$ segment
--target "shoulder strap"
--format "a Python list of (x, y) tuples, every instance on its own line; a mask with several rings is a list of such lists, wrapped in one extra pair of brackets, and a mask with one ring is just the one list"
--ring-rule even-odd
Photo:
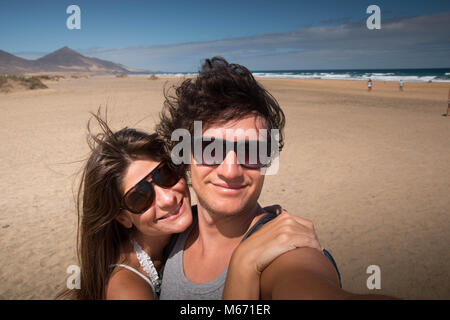
[(341, 276), (336, 263), (334, 259), (330, 253), (325, 249), (323, 249), (323, 254), (330, 260), (334, 267), (337, 273), (339, 284), (340, 288), (342, 288), (342, 285)]
[(261, 228), (263, 225), (278, 216), (274, 213), (267, 213), (255, 223), (244, 236), (241, 242), (248, 238), (249, 236)]
[(116, 267), (114, 266), (122, 267), (128, 270), (133, 272), (139, 276), (143, 279), (149, 284), (152, 289), (152, 290), (155, 295), (155, 289), (152, 283), (149, 278), (144, 275), (140, 272), (134, 268), (130, 266), (123, 264), (113, 264), (109, 266), (112, 267)]
[(159, 278), (159, 274), (154, 266), (150, 256), (145, 252), (135, 239), (131, 239), (132, 244), (139, 262), (141, 266), (150, 278), (151, 283), (152, 282), (154, 290), (155, 291), (159, 294), (160, 290), (161, 283), (161, 279)]

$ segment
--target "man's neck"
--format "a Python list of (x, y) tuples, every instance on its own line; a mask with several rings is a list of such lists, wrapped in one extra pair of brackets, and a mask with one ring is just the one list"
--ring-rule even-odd
[(206, 251), (205, 253), (210, 250), (217, 250), (217, 248), (221, 248), (225, 250), (230, 249), (234, 250), (251, 226), (257, 221), (259, 216), (263, 212), (261, 208), (257, 203), (251, 208), (246, 209), (242, 212), (236, 213), (231, 215), (227, 214), (227, 215), (209, 211), (199, 203), (197, 206), (198, 210), (198, 223), (195, 228), (195, 239), (198, 245)]
[[(198, 204), (198, 222), (190, 233), (185, 245), (185, 250), (183, 254), (183, 268), (186, 278), (193, 283), (204, 283), (209, 282), (217, 278), (226, 268), (229, 264), (232, 254), (247, 231), (258, 219), (262, 211), (257, 203), (253, 208), (248, 209), (243, 212), (230, 215), (210, 212), (204, 207)], [(202, 261), (202, 267), (200, 271), (198, 265), (198, 261)]]

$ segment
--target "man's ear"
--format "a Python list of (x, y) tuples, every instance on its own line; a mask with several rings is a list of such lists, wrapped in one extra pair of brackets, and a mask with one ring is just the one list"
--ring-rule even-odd
[(124, 211), (122, 211), (115, 219), (120, 223), (126, 228), (128, 229), (132, 228), (133, 224), (133, 223), (130, 216)]

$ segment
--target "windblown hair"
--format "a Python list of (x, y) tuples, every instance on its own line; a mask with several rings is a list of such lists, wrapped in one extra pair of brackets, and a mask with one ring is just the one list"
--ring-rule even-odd
[(133, 160), (148, 159), (155, 161), (171, 160), (164, 152), (163, 141), (155, 134), (148, 134), (128, 127), (116, 132), (111, 131), (106, 121), (101, 118), (99, 109), (98, 114), (93, 114), (101, 129), (101, 133), (93, 134), (90, 128), (90, 120), (87, 125), (88, 133), (87, 140), (91, 153), (83, 169), (77, 197), (78, 226), (77, 237), (77, 250), (80, 267), (80, 281), (81, 289), (67, 290), (59, 295), (59, 297), (69, 296), (76, 299), (105, 299), (105, 288), (112, 270), (109, 265), (117, 263), (120, 256), (121, 244), (129, 240), (130, 230), (121, 225), (115, 218), (121, 213), (121, 198), (124, 193), (123, 186), (123, 179), (127, 169)]
[(187, 129), (193, 136), (194, 121), (202, 121), (203, 128), (212, 124), (222, 124), (255, 113), (265, 120), (269, 135), (271, 129), (279, 129), (279, 151), (283, 149), (284, 141), (283, 131), (285, 124), (285, 116), (276, 99), (255, 80), (252, 74), (246, 67), (236, 64), (230, 64), (223, 58), (217, 56), (210, 59), (206, 59), (197, 78), (184, 80), (178, 87), (172, 87), (176, 92), (171, 95), (168, 90), (164, 92), (165, 97), (164, 108), (160, 115), (160, 121), (155, 130), (163, 137), (170, 152), (177, 142), (171, 141), (171, 136), (173, 131), (180, 128)]

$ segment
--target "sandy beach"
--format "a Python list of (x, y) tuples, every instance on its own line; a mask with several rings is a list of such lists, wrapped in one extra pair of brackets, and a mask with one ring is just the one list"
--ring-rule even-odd
[[(280, 204), (291, 213), (313, 220), (322, 245), (332, 253), (340, 269), (344, 289), (358, 293), (380, 293), (407, 299), (450, 299), (450, 117), (441, 116), (446, 111), (449, 83), (406, 82), (403, 91), (399, 91), (397, 82), (374, 82), (372, 91), (368, 93), (366, 81), (274, 79), (260, 79), (261, 83), (277, 98), (287, 117), (285, 149), (281, 152), (279, 173), (266, 178), (260, 201), (261, 205)], [(50, 88), (0, 94), (0, 133), (2, 140), (0, 147), (0, 259), (0, 299), (53, 299), (58, 291), (65, 286), (68, 266), (77, 264), (76, 251), (76, 214), (74, 198), (77, 190), (78, 173), (88, 153), (86, 141), (86, 127), (90, 111), (95, 112), (99, 106), (108, 106), (109, 121), (114, 130), (127, 126), (152, 132), (163, 103), (163, 87), (178, 82), (183, 78), (164, 78), (97, 76), (93, 77), (43, 82)], [(381, 271), (381, 290), (369, 290), (366, 285), (369, 265), (378, 265)]]

